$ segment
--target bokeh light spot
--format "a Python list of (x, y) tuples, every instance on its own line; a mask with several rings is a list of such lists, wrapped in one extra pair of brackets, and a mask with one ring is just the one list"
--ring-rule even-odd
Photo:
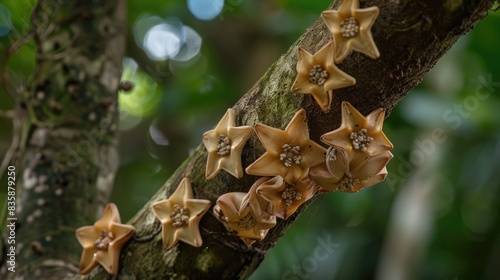
[(202, 42), (202, 40), (199, 34), (191, 28), (187, 26), (183, 26), (182, 29), (185, 39), (184, 43), (176, 56), (171, 59), (178, 61), (186, 61), (190, 60), (199, 54)]
[(153, 122), (153, 123), (150, 124), (149, 131), (151, 138), (157, 145), (162, 146), (166, 146), (170, 144), (170, 142), (169, 140), (164, 134), (157, 126), (157, 124)]
[(123, 64), (123, 69), (122, 80), (130, 81), (134, 83), (134, 87), (133, 90), (126, 94), (119, 94), (119, 102), (121, 109), (132, 115), (141, 116), (150, 115), (156, 111), (157, 105), (161, 98), (161, 95), (157, 85), (153, 78), (138, 69), (137, 64), (133, 59), (125, 58)]
[(158, 60), (164, 60), (176, 56), (180, 50), (182, 43), (178, 29), (175, 27), (165, 23), (162, 23), (151, 28), (146, 34), (144, 40), (144, 48), (146, 52), (151, 59)]
[(142, 120), (142, 118), (143, 117), (130, 114), (125, 110), (121, 108), (120, 107), (119, 114), (119, 119), (120, 119), (119, 123), (119, 127), (118, 127), (120, 131), (128, 131), (132, 130), (140, 124)]
[(224, 6), (224, 0), (187, 0), (188, 8), (193, 15), (197, 18), (201, 20), (211, 20), (218, 16), (222, 10)]
[(201, 36), (189, 26), (185, 26), (178, 18), (169, 18), (165, 19), (155, 16), (144, 15), (134, 22), (133, 33), (136, 44), (144, 50), (150, 59), (160, 61), (171, 60), (179, 62), (187, 62), (196, 58), (200, 53), (202, 42)]

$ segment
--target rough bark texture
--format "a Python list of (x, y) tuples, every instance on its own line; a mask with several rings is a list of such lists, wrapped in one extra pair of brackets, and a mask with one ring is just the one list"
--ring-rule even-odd
[(17, 252), (15, 274), (6, 270), (7, 266), (3, 263), (0, 279), (63, 279), (77, 274), (81, 248), (75, 238), (75, 229), (80, 226), (92, 224), (109, 198), (118, 164), (116, 128), (117, 124), (117, 104), (116, 99), (121, 71), (121, 63), (124, 52), (124, 1), (88, 1), (40, 0), (33, 12), (30, 25), (36, 45), (36, 67), (25, 92), (21, 94), (18, 115), (24, 119), (20, 148), (16, 153), (22, 155), (22, 171), (18, 169), (18, 176), (22, 178), (22, 185), (18, 183), (16, 247)]
[[(41, 54), (49, 55), (40, 57), (30, 92), (31, 102), (37, 102), (38, 87), (57, 102), (78, 102), (79, 106), (65, 107), (57, 115), (43, 101), (39, 110), (32, 104), (35, 113), (41, 124), (31, 124), (30, 135), (24, 166), (25, 190), (27, 183), (37, 180), (22, 196), (24, 206), (19, 216), (24, 225), (20, 228), (18, 237), (24, 244), (19, 256), (23, 261), (22, 268), (33, 273), (37, 267), (44, 270), (42, 275), (50, 275), (54, 266), (64, 273), (75, 271), (77, 266), (76, 241), (72, 232), (80, 225), (93, 223), (93, 214), (105, 195), (98, 196), (96, 186), (104, 177), (111, 183), (114, 160), (106, 167), (98, 165), (109, 161), (112, 148), (112, 132), (107, 130), (105, 140), (77, 165), (62, 172), (54, 172), (49, 162), (62, 162), (69, 153), (62, 151), (66, 145), (77, 151), (84, 129), (92, 129), (89, 113), (94, 109), (98, 111), (96, 122), (104, 118), (109, 111), (98, 108), (103, 98), (112, 95), (116, 89), (119, 54), (109, 55), (102, 44), (103, 24), (112, 15), (112, 10), (94, 9), (90, 3), (89, 10), (63, 9), (64, 13), (57, 13), (58, 18), (74, 17), (70, 22), (62, 26), (48, 23), (37, 27), (37, 41)], [(234, 107), (238, 116), (236, 125), (253, 125), (259, 122), (283, 129), (296, 111), (302, 107), (307, 111), (311, 138), (317, 141), (322, 134), (336, 128), (340, 122), (340, 102), (346, 99), (365, 114), (380, 107), (389, 111), (422, 79), (424, 75), (460, 36), (468, 32), (492, 7), (494, 0), (437, 1), (433, 0), (418, 1), (408, 0), (393, 1), (371, 0), (361, 2), (361, 7), (379, 6), (381, 13), (373, 28), (374, 38), (382, 56), (375, 60), (354, 52), (338, 67), (358, 80), (355, 86), (335, 91), (331, 112), (325, 115), (309, 95), (290, 93), (290, 87), (296, 75), (296, 48), (299, 44), (314, 53), (332, 38), (320, 18), (303, 35), (267, 72)], [(200, 226), (204, 244), (199, 249), (182, 243), (168, 251), (163, 251), (158, 221), (151, 211), (151, 203), (169, 197), (183, 177), (189, 177), (193, 185), (195, 197), (209, 199), (214, 203), (221, 194), (234, 191), (247, 191), (257, 177), (245, 175), (240, 181), (223, 172), (208, 182), (204, 176), (207, 154), (201, 144), (158, 192), (130, 222), (136, 227), (136, 234), (122, 253), (119, 279), (223, 279), (246, 278), (254, 271), (269, 250), (299, 214), (293, 216), (286, 221), (280, 220), (264, 240), (248, 248), (237, 237), (231, 236), (209, 211), (202, 220)], [(264, 152), (255, 134), (245, 148), (242, 159), (245, 167)], [(78, 82), (81, 92), (73, 101), (66, 87), (71, 77)], [(107, 279), (107, 273), (101, 267), (90, 274), (90, 279)], [(28, 248), (32, 241), (39, 241), (45, 250), (39, 255)], [(54, 49), (57, 37), (60, 48), (71, 52), (70, 58), (67, 53), (54, 57)], [(46, 202), (40, 216), (35, 215), (40, 197)], [(93, 36), (78, 41), (70, 27), (75, 24), (80, 36)], [(47, 186), (47, 191), (37, 193), (37, 186)], [(61, 197), (55, 197), (57, 188), (63, 190)], [(46, 241), (48, 235), (52, 236), (52, 242)], [(69, 42), (81, 42), (70, 47)], [(48, 1), (40, 1), (41, 8)], [(36, 157), (41, 151), (45, 157)], [(42, 176), (46, 177), (47, 181), (41, 182)], [(68, 67), (62, 67), (66, 59)], [(90, 60), (95, 63), (81, 63)], [(94, 69), (92, 65), (102, 65)], [(90, 91), (92, 97), (85, 96)]]

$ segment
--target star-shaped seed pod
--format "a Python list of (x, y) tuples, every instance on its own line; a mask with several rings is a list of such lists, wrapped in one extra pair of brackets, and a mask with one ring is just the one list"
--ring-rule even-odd
[(80, 274), (85, 275), (89, 273), (94, 268), (99, 264), (111, 275), (115, 275), (118, 273), (120, 252), (124, 245), (133, 236), (135, 229), (132, 225), (121, 224), (120, 214), (115, 204), (109, 202), (105, 208), (102, 217), (91, 226), (87, 226), (81, 227), (76, 230), (76, 236), (83, 249), (80, 264)]
[(391, 152), (387, 151), (382, 153), (375, 156), (369, 158), (360, 168), (353, 170), (351, 176), (347, 176), (347, 174), (335, 184), (327, 186), (322, 186), (324, 191), (333, 191), (338, 190), (342, 192), (359, 192), (363, 188), (367, 187), (372, 186), (383, 181), (387, 175), (387, 170), (386, 166), (389, 161), (393, 157)]
[(346, 160), (345, 153), (338, 150), (331, 146), (327, 151), (325, 160), (319, 164), (311, 167), (308, 172), (309, 178), (318, 185), (324, 187), (322, 188), (327, 189), (332, 185), (336, 183), (342, 179), (346, 173), (349, 164)]
[(219, 173), (221, 169), (225, 170), (236, 178), (241, 178), (243, 175), (243, 170), (241, 162), (241, 156), (242, 150), (246, 142), (253, 133), (253, 128), (250, 126), (235, 126), (235, 111), (232, 109), (228, 109), (226, 113), (213, 130), (208, 131), (203, 134), (203, 142), (208, 152), (208, 157), (206, 167), (206, 178), (210, 179)]
[(321, 136), (321, 141), (335, 148), (338, 153), (343, 153), (344, 161), (350, 163), (347, 167), (346, 174), (350, 175), (352, 170), (358, 168), (370, 157), (392, 149), (393, 145), (383, 133), (382, 128), (385, 114), (384, 110), (380, 108), (375, 110), (365, 117), (348, 102), (342, 102), (342, 121), (341, 126), (337, 129)]
[(249, 207), (253, 210), (258, 217), (262, 217), (265, 220), (269, 220), (273, 216), (274, 208), (274, 204), (259, 195), (257, 191), (258, 187), (273, 179), (270, 177), (261, 177), (253, 184), (242, 200), (244, 204), (248, 203)]
[(359, 0), (344, 0), (338, 9), (339, 10), (324, 11), (321, 16), (325, 23), (328, 27), (332, 34), (336, 43), (336, 63), (340, 63), (352, 50), (363, 53), (373, 59), (378, 58), (380, 54), (372, 36), (371, 29), (375, 21), (379, 14), (379, 7), (372, 7), (361, 9), (359, 7)]
[(179, 240), (196, 247), (202, 246), (202, 239), (199, 230), (199, 223), (202, 217), (210, 207), (210, 201), (202, 199), (194, 199), (191, 185), (188, 178), (184, 178), (175, 191), (168, 199), (156, 202), (152, 207), (152, 211), (160, 221), (162, 225), (162, 232), (163, 246), (165, 250), (169, 250), (177, 244)]
[(286, 219), (292, 215), (298, 208), (298, 207), (311, 198), (312, 198), (318, 189), (317, 185), (311, 181), (306, 177), (292, 184), (287, 184), (281, 176), (276, 176), (258, 185), (256, 193), (268, 201), (273, 205), (272, 210), (274, 215), (282, 219)]
[(292, 92), (305, 93), (310, 93), (324, 112), (328, 112), (332, 101), (333, 90), (353, 85), (357, 82), (355, 79), (342, 71), (335, 65), (335, 59), (334, 42), (330, 42), (313, 55), (300, 46), (298, 50), (297, 76), (291, 88)]
[(359, 192), (362, 188), (374, 185), (384, 180), (387, 175), (386, 165), (393, 156), (389, 150), (369, 158), (360, 166), (357, 169), (351, 170), (351, 175), (344, 174), (340, 179), (337, 175), (332, 175), (329, 170), (331, 167), (326, 169), (324, 165), (319, 165), (314, 167), (309, 170), (309, 175), (312, 180), (320, 186), (322, 192), (332, 192), (338, 190), (344, 192)]
[(224, 194), (218, 198), (213, 210), (216, 217), (224, 224), (228, 231), (232, 232), (242, 240), (247, 246), (251, 246), (254, 242), (263, 240), (270, 228), (274, 227), (276, 223), (276, 216), (269, 214), (272, 210), (269, 202), (263, 199), (256, 194), (256, 187), (270, 178), (264, 177), (258, 180), (253, 184), (248, 193), (240, 192), (232, 192)]
[(292, 119), (284, 131), (260, 123), (255, 125), (255, 130), (258, 137), (266, 150), (264, 154), (249, 166), (245, 169), (248, 174), (260, 176), (281, 176), (289, 183), (294, 183), (303, 177), (305, 171), (310, 167), (324, 161), (326, 150), (320, 145), (309, 139), (309, 134), (305, 111), (301, 108)]

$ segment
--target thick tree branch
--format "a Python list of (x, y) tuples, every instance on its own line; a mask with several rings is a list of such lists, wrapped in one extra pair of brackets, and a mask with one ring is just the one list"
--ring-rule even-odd
[[(361, 1), (361, 7), (380, 6), (381, 13), (373, 29), (374, 37), (381, 54), (380, 59), (374, 60), (358, 53), (351, 54), (339, 67), (357, 79), (357, 86), (335, 91), (331, 113), (324, 114), (311, 97), (289, 92), (296, 73), (296, 47), (300, 45), (314, 52), (331, 40), (331, 36), (321, 20), (317, 20), (304, 34), (267, 72), (233, 108), (238, 112), (237, 125), (253, 125), (259, 122), (283, 129), (296, 111), (302, 107), (306, 109), (309, 117), (308, 122), (312, 139), (317, 141), (322, 134), (336, 128), (340, 122), (340, 103), (345, 99), (365, 114), (380, 107), (389, 111), (416, 85), (443, 54), (463, 35), (473, 28), (476, 23), (485, 16), (493, 4), (494, 0), (470, 0), (457, 3), (453, 1), (375, 1)], [(168, 196), (173, 192), (183, 177), (190, 177), (196, 197), (209, 199), (214, 203), (221, 194), (234, 191), (246, 192), (257, 178), (247, 175), (238, 180), (222, 172), (209, 182), (204, 177), (206, 154), (204, 147), (200, 145), (151, 200), (131, 221), (137, 229), (137, 236), (151, 236), (151, 240), (144, 242), (132, 241), (123, 254), (121, 275), (136, 277), (140, 279), (153, 279), (161, 277), (219, 279), (247, 278), (257, 267), (266, 253), (294, 220), (298, 214), (286, 221), (280, 220), (275, 228), (271, 230), (265, 240), (248, 248), (236, 237), (230, 235), (211, 213), (207, 214), (201, 222), (201, 229), (204, 243), (201, 248), (194, 248), (182, 243), (170, 251), (162, 251), (161, 237), (156, 230), (160, 225), (151, 211), (151, 204)], [(242, 158), (245, 167), (265, 151), (254, 135), (249, 141)], [(102, 270), (91, 279), (105, 279), (105, 274)]]

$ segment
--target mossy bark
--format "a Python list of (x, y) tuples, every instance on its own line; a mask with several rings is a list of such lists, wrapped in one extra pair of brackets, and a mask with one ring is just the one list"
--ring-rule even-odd
[(119, 164), (117, 149), (117, 94), (121, 73), (121, 63), (124, 52), (125, 35), (124, 20), (124, 1), (50, 0), (40, 0), (34, 10), (30, 22), (31, 30), (36, 46), (36, 66), (24, 92), (19, 93), (18, 115), (22, 115), (24, 120), (20, 148), (22, 170), (18, 168), (17, 176), (22, 178), (18, 184), (16, 239), (16, 265), (14, 273), (7, 270), (7, 265), (3, 263), (0, 279), (63, 279), (77, 274), (81, 248), (75, 237), (75, 228), (93, 223), (108, 201), (115, 173)]
[[(340, 103), (345, 100), (350, 102), (364, 114), (378, 108), (384, 108), (389, 112), (414, 86), (420, 82), (425, 74), (455, 42), (485, 16), (495, 1), (491, 0), (437, 1), (432, 0), (418, 1), (407, 0), (395, 1), (361, 1), (361, 7), (379, 6), (381, 13), (373, 28), (373, 35), (381, 54), (380, 59), (372, 60), (359, 53), (352, 53), (338, 67), (356, 78), (357, 82), (355, 86), (335, 91), (331, 112), (324, 114), (310, 95), (292, 93), (290, 89), (296, 74), (296, 47), (300, 45), (314, 53), (331, 40), (331, 35), (319, 18), (243, 97), (234, 107), (237, 113), (237, 125), (253, 125), (260, 122), (275, 127), (284, 128), (297, 110), (304, 107), (307, 112), (311, 138), (317, 142), (320, 135), (336, 128), (340, 122)], [(201, 144), (165, 184), (137, 214), (130, 222), (136, 227), (136, 234), (122, 252), (119, 279), (224, 279), (247, 278), (256, 268), (286, 229), (307, 206), (301, 207), (298, 212), (286, 221), (280, 220), (264, 240), (248, 248), (236, 237), (229, 234), (220, 222), (210, 212), (205, 215), (200, 224), (204, 245), (198, 249), (181, 243), (169, 251), (163, 251), (159, 223), (151, 211), (152, 203), (168, 197), (185, 176), (191, 180), (195, 197), (209, 199), (214, 203), (220, 194), (236, 191), (246, 192), (257, 178), (247, 175), (238, 180), (223, 172), (207, 182), (204, 175), (207, 153)], [(74, 252), (73, 229), (82, 224), (92, 224), (90, 217), (97, 207), (95, 186), (101, 169), (97, 166), (99, 156), (105, 158), (105, 153), (112, 145), (112, 141), (98, 142), (99, 152), (93, 157), (89, 157), (75, 168), (73, 173), (65, 175), (64, 200), (69, 202), (48, 204), (50, 216), (37, 218), (23, 228), (42, 230), (50, 221), (54, 231), (60, 233), (61, 242), (43, 245), (68, 267), (75, 268), (78, 261)], [(37, 174), (36, 178), (43, 174), (52, 179), (58, 177), (48, 168), (39, 170), (34, 164), (37, 152), (55, 148), (58, 141), (44, 142), (51, 143), (49, 147), (30, 144), (24, 166), (24, 174)], [(264, 152), (255, 134), (247, 143), (242, 156), (243, 165), (247, 166)], [(51, 85), (57, 84), (55, 77), (65, 77), (61, 61), (52, 61), (51, 67), (43, 66), (45, 62), (40, 60), (38, 68), (50, 73)], [(33, 214), (39, 194), (33, 194), (28, 190), (25, 195), (26, 207), (20, 217), (24, 219)], [(76, 279), (105, 279), (109, 276), (100, 267), (86, 277), (77, 276)], [(82, 112), (73, 119), (82, 127), (90, 125), (89, 117)], [(89, 38), (88, 45), (75, 47), (84, 54), (86, 50), (93, 47), (92, 42), (101, 42), (98, 38)], [(60, 126), (39, 127), (34, 125), (32, 132), (48, 129), (48, 135), (60, 135), (51, 131)], [(25, 260), (33, 263), (25, 268), (33, 272), (40, 263), (34, 256)], [(47, 234), (22, 234), (24, 240), (38, 240)], [(82, 108), (93, 108), (100, 98), (86, 100), (91, 104), (82, 104)], [(50, 190), (56, 190), (61, 183), (53, 179), (48, 186)], [(42, 77), (32, 86), (44, 85)], [(71, 249), (71, 255), (61, 251), (62, 247)], [(84, 210), (80, 213), (74, 213), (75, 205)], [(31, 95), (34, 102), (37, 90), (31, 89)], [(114, 82), (107, 93), (117, 89)], [(97, 85), (90, 83), (85, 79), (85, 86)], [(94, 13), (96, 21), (102, 15)], [(33, 254), (28, 249), (24, 249), (25, 254)], [(42, 47), (46, 43), (38, 38)], [(47, 200), (54, 196), (47, 193)], [(63, 46), (67, 39), (61, 38)], [(339, 6), (337, 0), (332, 6)], [(102, 72), (109, 68), (101, 67)], [(68, 137), (66, 142), (75, 138)], [(70, 126), (71, 132), (76, 127)]]

